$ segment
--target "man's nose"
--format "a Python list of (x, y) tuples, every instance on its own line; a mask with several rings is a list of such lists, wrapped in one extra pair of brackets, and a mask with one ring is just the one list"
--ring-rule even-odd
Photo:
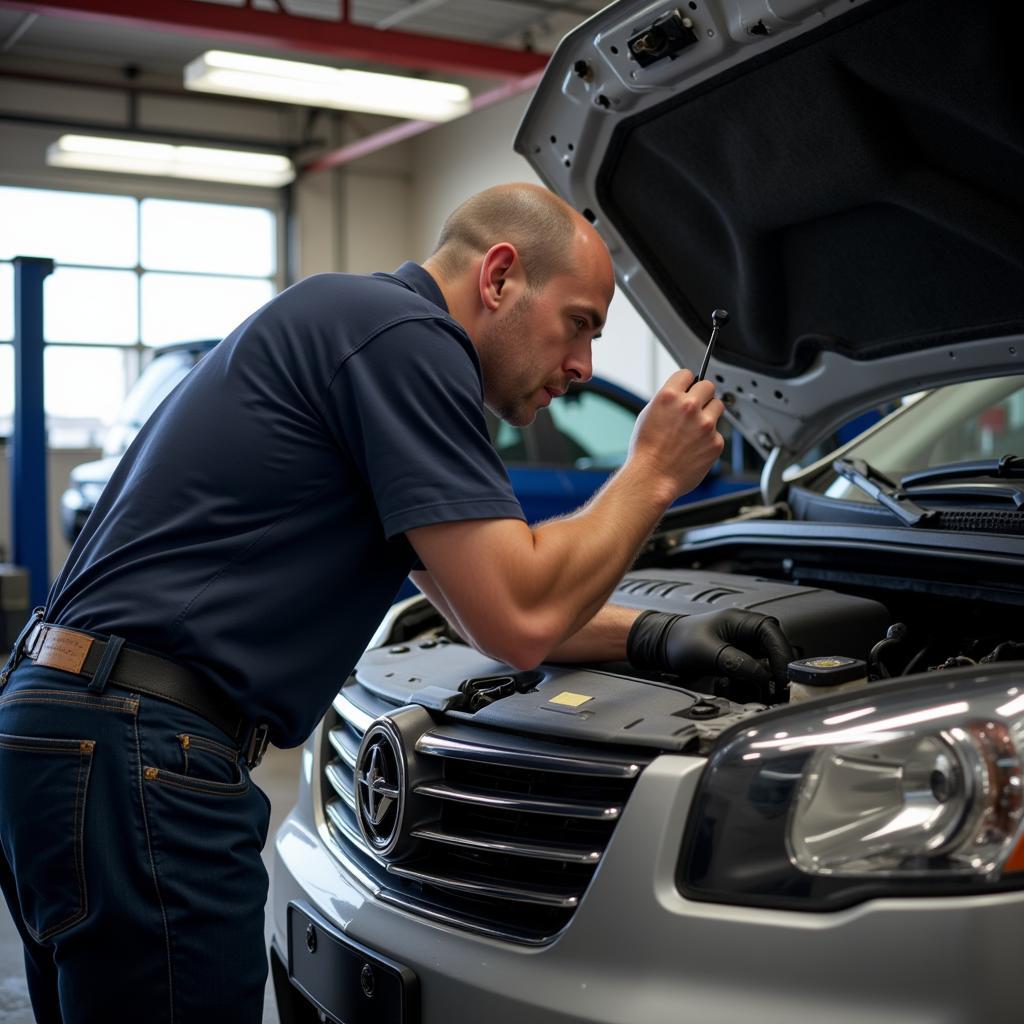
[(589, 341), (583, 350), (573, 351), (562, 367), (572, 380), (580, 382), (585, 382), (590, 380), (593, 374), (592, 355)]

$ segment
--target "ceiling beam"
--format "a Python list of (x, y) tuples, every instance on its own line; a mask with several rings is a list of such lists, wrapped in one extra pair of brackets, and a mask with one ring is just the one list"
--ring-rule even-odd
[(399, 9), (375, 23), (374, 27), (381, 29), (389, 29), (402, 22), (428, 12), (439, 6), (443, 6), (449, 0), (412, 0), (404, 7)]
[(37, 19), (39, 15), (32, 13), (26, 13), (19, 23), (0, 44), (0, 53), (5, 53), (11, 49), (21, 38), (28, 30)]
[(486, 77), (517, 78), (543, 68), (548, 55), (457, 40), (377, 29), (343, 20), (329, 20), (197, 0), (0, 0), (0, 6), (60, 17), (170, 31), (243, 46), (290, 51), (304, 51), (333, 57)]

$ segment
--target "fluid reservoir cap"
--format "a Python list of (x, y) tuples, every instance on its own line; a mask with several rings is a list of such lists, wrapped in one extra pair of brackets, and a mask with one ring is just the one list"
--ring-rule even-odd
[(809, 686), (834, 686), (866, 678), (867, 672), (866, 663), (862, 660), (841, 656), (820, 656), (791, 662), (788, 666), (788, 675), (790, 682), (798, 683)]

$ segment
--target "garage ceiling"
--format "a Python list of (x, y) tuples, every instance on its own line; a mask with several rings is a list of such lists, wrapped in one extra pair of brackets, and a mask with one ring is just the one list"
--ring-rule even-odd
[[(562, 34), (605, 5), (603, 0), (349, 0), (345, 10), (341, 0), (216, 0), (165, 0), (158, 5), (142, 1), (134, 4), (112, 3), (106, 7), (131, 9), (138, 23), (83, 19), (81, 11), (59, 12), (60, 3), (0, 2), (0, 69), (13, 59), (37, 61), (41, 72), (60, 62), (116, 68), (132, 65), (147, 73), (179, 77), (184, 64), (207, 48), (218, 47), (353, 66), (379, 67), (385, 63), (387, 37), (421, 36), (427, 38), (423, 52), (425, 69), (431, 66), (430, 40), (446, 39), (523, 50), (548, 51)], [(312, 18), (333, 26), (345, 16), (354, 28), (382, 30), (382, 60), (330, 60), (322, 51), (288, 46), (227, 45), (215, 32), (203, 37), (201, 24), (215, 13), (219, 17), (249, 18), (267, 24), (266, 15), (301, 20), (306, 27)], [(155, 15), (155, 8), (175, 9), (183, 27), (174, 30), (141, 24)], [(67, 6), (94, 7), (89, 1), (80, 5), (72, 1)], [(184, 27), (194, 15), (195, 29)]]
[[(564, 34), (605, 5), (605, 0), (0, 0), (0, 118), (57, 125), (61, 115), (2, 114), (5, 82), (28, 79), (65, 84), (108, 85), (134, 93), (183, 94), (182, 78), (185, 65), (208, 49), (220, 49), (460, 82), (471, 89), (474, 110), (532, 88), (549, 52)], [(321, 171), (346, 163), (431, 128), (433, 124), (361, 115), (349, 119), (351, 142), (328, 152), (308, 145), (305, 133), (299, 145), (308, 156), (300, 163), (302, 172)], [(122, 131), (145, 133), (132, 108)], [(249, 100), (279, 110), (286, 106)], [(201, 94), (189, 93), (191, 100), (202, 102)], [(85, 130), (90, 126), (76, 121), (72, 126)]]

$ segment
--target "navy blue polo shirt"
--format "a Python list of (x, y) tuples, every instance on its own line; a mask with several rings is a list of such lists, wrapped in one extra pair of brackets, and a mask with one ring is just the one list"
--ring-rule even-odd
[(312, 276), (278, 295), (214, 348), (154, 413), (117, 467), (52, 590), (47, 618), (65, 626), (119, 635), (196, 669), (252, 719), (267, 722), (278, 745), (296, 745), (307, 736), (354, 665), (416, 559), (404, 531), (439, 522), (486, 518), (525, 518), (486, 430), (478, 356), (465, 332), (449, 314), (441, 291), (425, 269), (408, 262), (393, 274)]

